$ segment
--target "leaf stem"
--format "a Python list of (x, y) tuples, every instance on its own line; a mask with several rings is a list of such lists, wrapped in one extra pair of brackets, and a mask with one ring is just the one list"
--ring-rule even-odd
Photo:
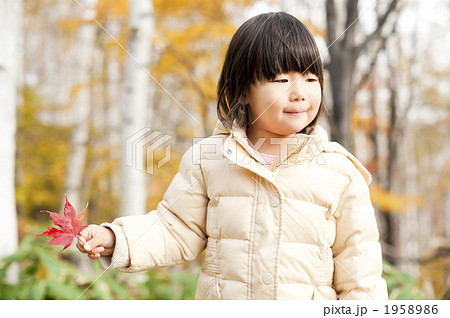
[(86, 243), (86, 240), (84, 239), (85, 238), (79, 235), (75, 235), (76, 238), (84, 244)]

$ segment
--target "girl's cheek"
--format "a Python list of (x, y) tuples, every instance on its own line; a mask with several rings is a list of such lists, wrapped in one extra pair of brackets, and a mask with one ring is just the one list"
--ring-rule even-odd
[(322, 99), (322, 95), (320, 85), (318, 88), (316, 87), (313, 92), (313, 96), (312, 100), (313, 99), (315, 103), (320, 104), (320, 103)]

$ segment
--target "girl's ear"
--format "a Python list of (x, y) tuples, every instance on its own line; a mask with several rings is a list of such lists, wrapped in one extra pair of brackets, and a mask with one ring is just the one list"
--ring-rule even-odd
[(249, 101), (248, 96), (249, 95), (248, 92), (248, 90), (244, 95), (244, 105), (248, 106), (249, 105)]
[(245, 92), (243, 96), (241, 95), (239, 99), (240, 99), (240, 103), (243, 105), (247, 105), (248, 103), (248, 97), (247, 99), (248, 94), (246, 93)]

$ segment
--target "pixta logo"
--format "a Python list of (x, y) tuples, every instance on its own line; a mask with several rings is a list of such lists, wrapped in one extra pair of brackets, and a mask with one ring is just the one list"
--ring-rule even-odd
[(156, 163), (158, 169), (171, 160), (171, 145), (166, 143), (172, 138), (172, 136), (164, 134), (158, 131), (153, 131), (149, 128), (145, 127), (128, 138), (126, 142), (126, 165), (137, 169), (141, 171), (145, 171), (149, 174), (154, 175), (155, 157), (155, 152), (158, 151), (163, 150), (165, 154), (164, 154), (163, 158), (159, 159)]

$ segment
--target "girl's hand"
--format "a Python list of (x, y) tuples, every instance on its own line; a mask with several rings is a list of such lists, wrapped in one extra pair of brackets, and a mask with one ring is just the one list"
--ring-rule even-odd
[(113, 253), (115, 245), (115, 235), (113, 231), (109, 228), (96, 225), (90, 225), (83, 230), (78, 237), (77, 235), (78, 241), (76, 245), (79, 250), (83, 253), (88, 253), (88, 257), (92, 259), (97, 259), (101, 256), (109, 256)]

